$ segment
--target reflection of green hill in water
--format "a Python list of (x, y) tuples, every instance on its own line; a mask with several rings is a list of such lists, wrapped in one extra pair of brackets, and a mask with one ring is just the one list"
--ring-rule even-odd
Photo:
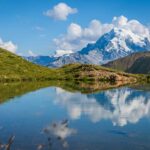
[(81, 82), (56, 82), (54, 85), (58, 87), (60, 87), (65, 90), (67, 91), (74, 92), (80, 92), (84, 94), (87, 94), (99, 92), (105, 90), (112, 88), (114, 88), (122, 86), (127, 84), (124, 82), (119, 82), (115, 83), (107, 82), (83, 82), (79, 81)]
[(139, 90), (146, 91), (150, 91), (150, 83), (138, 83), (130, 86), (132, 87), (130, 88), (133, 88)]
[(29, 92), (31, 92), (42, 88), (54, 86), (62, 88), (67, 91), (74, 92), (89, 93), (100, 92), (98, 91), (105, 90), (111, 88), (119, 87), (121, 85), (126, 83), (122, 83), (113, 84), (106, 82), (87, 82), (89, 83), (81, 82), (71, 82), (57, 81), (52, 81), (50, 82), (22, 82), (2, 84), (1, 82), (0, 87), (0, 103), (2, 103), (14, 97), (23, 95)]
[(49, 86), (49, 83), (43, 82), (42, 83), (38, 82), (24, 82), (20, 83), (22, 82), (19, 82), (15, 83), (8, 83), (2, 84), (1, 82), (0, 87), (0, 103), (1, 103), (16, 96), (20, 96), (29, 92), (32, 91), (39, 90), (37, 89), (43, 88)]

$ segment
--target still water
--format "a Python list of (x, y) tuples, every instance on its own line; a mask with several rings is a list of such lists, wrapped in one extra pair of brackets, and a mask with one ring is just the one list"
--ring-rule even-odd
[(0, 145), (1, 149), (22, 150), (74, 150), (150, 150), (150, 91), (147, 89), (132, 87), (123, 87), (112, 89), (98, 91), (95, 93), (84, 94), (79, 91), (74, 91), (72, 90), (68, 91), (58, 87), (53, 86), (49, 87), (48, 86), (35, 91), (28, 91), (18, 94), (17, 90), (13, 91), (13, 88), (7, 93), (2, 90), (4, 94), (13, 94), (12, 92), (17, 92), (16, 96), (5, 97), (5, 101), (1, 99), (0, 110)]

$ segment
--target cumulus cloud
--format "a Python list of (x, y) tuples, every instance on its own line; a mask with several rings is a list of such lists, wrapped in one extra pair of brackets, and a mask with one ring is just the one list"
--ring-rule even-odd
[(78, 12), (78, 11), (76, 8), (72, 8), (66, 4), (64, 3), (60, 3), (56, 5), (52, 8), (54, 9), (51, 9), (45, 12), (44, 14), (49, 17), (53, 18), (57, 20), (67, 20), (67, 18), (70, 14), (74, 14)]
[(112, 24), (102, 24), (99, 20), (93, 19), (95, 20), (92, 20), (87, 28), (83, 28), (83, 36), (86, 40), (87, 41), (95, 42), (99, 37), (105, 33), (110, 31), (113, 27)]
[(28, 54), (31, 56), (37, 56), (35, 53), (30, 50), (29, 49)]
[(128, 20), (126, 17), (122, 16), (118, 17), (114, 17), (112, 21), (112, 23), (115, 25), (113, 26), (120, 27), (125, 26), (127, 24)]
[(108, 24), (102, 24), (100, 21), (96, 20), (92, 20), (87, 28), (82, 28), (79, 24), (73, 23), (72, 23), (68, 26), (66, 34), (60, 36), (60, 37), (53, 39), (54, 44), (56, 48), (56, 54), (58, 49), (60, 52), (60, 50), (68, 52), (72, 52), (72, 53), (83, 48), (86, 44), (95, 42), (100, 36), (101, 35), (111, 30), (112, 29), (112, 25)]
[(73, 40), (74, 40), (81, 37), (82, 35), (82, 28), (77, 24), (73, 23), (72, 22), (68, 28), (67, 32), (68, 36), (68, 39)]
[(150, 39), (150, 32), (149, 28), (140, 23), (139, 21), (135, 20), (128, 20), (125, 16), (122, 16), (118, 17), (114, 17), (111, 22), (112, 23), (102, 23), (98, 20), (95, 19), (91, 21), (87, 27), (82, 27), (78, 24), (74, 23), (71, 23), (68, 27), (66, 33), (62, 35), (57, 38), (53, 39), (56, 51), (58, 50), (67, 51), (65, 52), (70, 51), (75, 52), (82, 49), (85, 46), (89, 43), (93, 43), (94, 42), (104, 34), (108, 32), (114, 28), (117, 28), (126, 29), (135, 34), (139, 36), (145, 37), (149, 39)]
[(68, 55), (74, 52), (67, 50), (69, 51), (65, 50), (57, 50), (55, 54), (55, 57), (58, 57), (64, 55)]
[(4, 42), (0, 37), (0, 47), (9, 51), (13, 53), (16, 53), (18, 46), (17, 48), (17, 44), (16, 46), (12, 41)]
[(141, 24), (141, 23), (136, 20), (130, 20), (127, 25), (127, 28), (131, 29), (132, 32), (141, 36), (146, 36), (144, 37), (150, 38), (150, 32), (149, 28)]

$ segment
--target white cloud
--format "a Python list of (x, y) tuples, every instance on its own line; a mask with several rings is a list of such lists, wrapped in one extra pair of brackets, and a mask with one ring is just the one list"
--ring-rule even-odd
[(102, 23), (98, 20), (95, 19), (90, 22), (88, 26), (84, 28), (80, 26), (81, 25), (75, 23), (71, 23), (68, 27), (66, 33), (62, 35), (57, 38), (53, 39), (54, 45), (55, 45), (55, 49), (56, 51), (59, 50), (66, 51), (65, 55), (66, 54), (68, 50), (69, 51), (75, 52), (82, 49), (85, 46), (89, 43), (93, 43), (94, 42), (104, 34), (108, 32), (112, 29), (116, 27), (118, 28), (127, 29), (135, 34), (136, 34), (139, 36), (146, 37), (150, 39), (150, 32), (149, 28), (145, 26), (136, 20), (129, 20), (125, 17), (123, 16), (119, 16), (121, 17), (115, 17), (113, 18), (111, 23)]
[(68, 15), (77, 13), (78, 10), (75, 8), (71, 8), (71, 7), (64, 3), (60, 3), (56, 5), (52, 8), (54, 9), (51, 9), (44, 13), (46, 16), (53, 18), (57, 20), (67, 20)]
[(84, 37), (87, 41), (94, 42), (102, 35), (107, 32), (108, 32), (113, 28), (112, 24), (103, 24), (98, 20), (95, 19), (91, 21), (88, 27), (83, 29), (83, 39)]
[(17, 44), (16, 46), (12, 41), (4, 42), (0, 37), (0, 47), (9, 51), (13, 53), (16, 53), (18, 46), (17, 48)]
[(67, 50), (69, 51), (65, 50), (57, 50), (55, 56), (56, 57), (58, 57), (64, 55), (73, 53), (74, 52)]
[(81, 29), (80, 25), (73, 23), (72, 22), (68, 28), (67, 32), (68, 36), (68, 40), (74, 40), (81, 37), (82, 35), (82, 27)]
[(126, 17), (122, 16), (118, 17), (114, 17), (112, 23), (117, 27), (125, 26), (127, 24), (128, 20)]
[(30, 56), (38, 56), (30, 50), (28, 52)]
[(137, 34), (141, 36), (149, 37), (150, 39), (150, 32), (149, 28), (143, 25), (139, 22), (136, 20), (130, 20), (127, 25), (127, 28), (131, 29), (132, 32)]

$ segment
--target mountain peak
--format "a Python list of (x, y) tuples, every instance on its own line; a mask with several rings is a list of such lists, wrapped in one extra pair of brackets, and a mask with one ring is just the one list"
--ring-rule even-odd
[(145, 35), (142, 36), (131, 31), (131, 30), (124, 28), (118, 28), (114, 27), (110, 32), (103, 35), (97, 42), (97, 44), (103, 43), (100, 41), (107, 41), (107, 45), (105, 47), (105, 51), (109, 52), (114, 51), (114, 50), (118, 52), (121, 51), (130, 52), (134, 52), (144, 50), (148, 50), (149, 48), (150, 47), (146, 45), (149, 43), (150, 43), (149, 38), (150, 37), (145, 37)]

